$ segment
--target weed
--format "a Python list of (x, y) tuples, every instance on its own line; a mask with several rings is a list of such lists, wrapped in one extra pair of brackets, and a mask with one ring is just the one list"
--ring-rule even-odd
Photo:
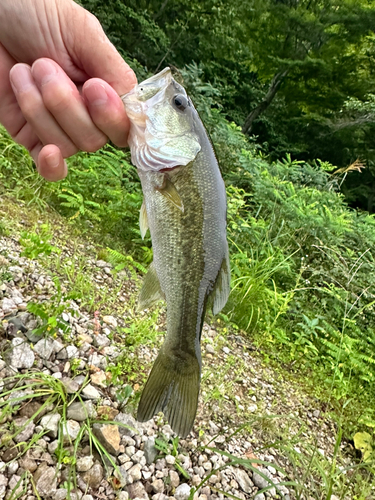
[(42, 254), (49, 256), (52, 252), (56, 253), (60, 253), (60, 250), (49, 243), (52, 237), (49, 226), (46, 224), (42, 224), (38, 230), (38, 232), (35, 231), (31, 233), (25, 231), (21, 233), (20, 243), (24, 249), (21, 255), (25, 256), (31, 259), (35, 259)]
[(67, 334), (70, 330), (70, 325), (62, 319), (62, 313), (70, 309), (69, 298), (63, 295), (61, 285), (59, 280), (56, 276), (53, 281), (56, 288), (56, 292), (48, 302), (41, 303), (29, 302), (26, 309), (39, 319), (39, 326), (33, 330), (34, 335), (42, 337), (44, 335), (52, 336), (58, 333)]

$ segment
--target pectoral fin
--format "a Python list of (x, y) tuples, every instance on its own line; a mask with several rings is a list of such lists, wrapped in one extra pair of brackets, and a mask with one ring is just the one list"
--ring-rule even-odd
[(155, 270), (154, 264), (152, 262), (144, 279), (143, 285), (140, 294), (138, 302), (138, 310), (142, 310), (151, 307), (152, 305), (160, 300), (164, 300), (165, 297), (160, 287), (160, 283)]
[(212, 292), (212, 310), (214, 315), (220, 312), (225, 305), (228, 299), (230, 291), (230, 268), (229, 257), (228, 252), (223, 260), (223, 261), (215, 283), (214, 289)]
[(165, 175), (164, 178), (163, 183), (160, 187), (156, 187), (157, 190), (182, 212), (184, 212), (184, 206), (180, 196), (176, 188), (173, 183), (170, 179), (168, 175)]
[(144, 200), (143, 202), (140, 211), (139, 220), (140, 230), (142, 239), (144, 239), (145, 236), (147, 232), (149, 226), (148, 225), (148, 221), (146, 209)]

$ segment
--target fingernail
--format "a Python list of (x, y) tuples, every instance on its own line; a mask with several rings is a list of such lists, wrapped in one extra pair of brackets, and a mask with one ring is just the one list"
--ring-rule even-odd
[(27, 91), (34, 84), (29, 65), (23, 64), (17, 64), (11, 69), (10, 74), (10, 81), (14, 92), (18, 93)]
[(56, 154), (50, 154), (45, 157), (45, 159), (44, 159), (49, 169), (54, 169), (58, 168), (60, 163), (60, 159), (58, 155), (57, 157)]
[(91, 85), (87, 85), (84, 90), (85, 97), (90, 105), (98, 106), (102, 106), (108, 103), (108, 96), (106, 90), (104, 86), (98, 83), (92, 83)]
[(32, 75), (34, 79), (39, 86), (43, 86), (50, 82), (50, 81), (54, 79), (58, 72), (55, 64), (50, 61), (46, 59), (40, 59), (35, 61), (31, 69)]

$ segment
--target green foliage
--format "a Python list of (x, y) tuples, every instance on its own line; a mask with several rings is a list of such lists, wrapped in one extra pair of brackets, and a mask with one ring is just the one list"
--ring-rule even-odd
[(62, 319), (62, 313), (70, 309), (69, 298), (63, 295), (59, 279), (56, 276), (53, 280), (56, 288), (56, 292), (49, 301), (43, 303), (29, 302), (27, 306), (27, 310), (39, 319), (39, 326), (33, 330), (33, 334), (41, 337), (44, 336), (52, 336), (58, 333), (67, 334), (70, 330), (70, 325)]
[(58, 248), (53, 246), (49, 243), (52, 237), (49, 226), (46, 224), (41, 224), (37, 232), (33, 232), (31, 233), (24, 230), (21, 234), (20, 243), (24, 248), (21, 254), (23, 256), (25, 256), (31, 259), (36, 259), (39, 255), (43, 254), (49, 256), (53, 252), (58, 254), (61, 251)]

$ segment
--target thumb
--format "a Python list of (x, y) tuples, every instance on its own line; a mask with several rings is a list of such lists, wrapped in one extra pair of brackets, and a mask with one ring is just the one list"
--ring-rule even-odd
[(67, 47), (73, 60), (78, 67), (83, 69), (90, 78), (95, 77), (102, 79), (112, 86), (116, 92), (120, 95), (127, 93), (136, 85), (137, 81), (135, 73), (124, 60), (107, 37), (97, 18), (93, 15), (75, 3), (74, 5), (77, 10), (74, 16), (69, 15), (65, 27), (67, 38), (70, 42)]

